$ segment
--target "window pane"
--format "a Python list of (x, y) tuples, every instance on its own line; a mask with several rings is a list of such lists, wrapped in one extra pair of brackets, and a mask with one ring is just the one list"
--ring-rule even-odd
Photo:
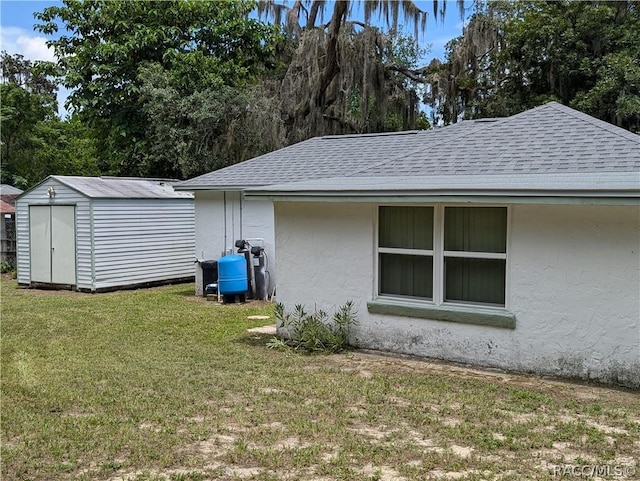
[(433, 295), (433, 258), (430, 256), (419, 256), (388, 254), (380, 254), (379, 262), (380, 280), (380, 293), (410, 296), (431, 299)]
[(433, 247), (433, 207), (392, 207), (379, 207), (379, 243), (380, 247), (419, 249), (431, 250)]
[(461, 301), (485, 303), (501, 305), (505, 305), (505, 260), (461, 258), (446, 257), (445, 262), (445, 301)]
[(445, 207), (445, 250), (454, 251), (506, 253), (506, 237), (507, 209), (503, 207)]

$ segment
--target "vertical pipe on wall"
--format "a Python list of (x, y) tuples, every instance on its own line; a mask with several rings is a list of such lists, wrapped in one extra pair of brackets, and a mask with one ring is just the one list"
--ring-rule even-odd
[[(232, 207), (231, 212), (232, 218), (231, 216), (232, 228), (232, 242), (235, 242), (236, 238), (235, 237), (235, 199), (232, 198)], [(230, 246), (233, 247), (233, 246), (234, 245)]]
[(226, 191), (223, 191), (223, 206), (224, 214), (223, 212), (224, 218), (224, 241), (223, 252), (226, 252), (227, 246), (227, 208), (226, 195)]

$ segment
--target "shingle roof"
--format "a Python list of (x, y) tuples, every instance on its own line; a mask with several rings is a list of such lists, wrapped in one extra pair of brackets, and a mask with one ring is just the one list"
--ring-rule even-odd
[(435, 130), (353, 135), (347, 135), (316, 137), (240, 163), (182, 182), (175, 187), (180, 190), (199, 189), (232, 188), (241, 189), (248, 186), (268, 185), (278, 183), (350, 175), (368, 166), (402, 156), (429, 143), (431, 139), (452, 140), (460, 132), (470, 130), (476, 122), (464, 122), (459, 124)]
[(398, 159), (384, 162), (372, 167), (363, 169), (357, 175), (376, 176), (386, 176), (390, 171), (395, 175), (414, 175), (532, 173), (640, 171), (640, 136), (554, 102), (539, 107), (458, 135), (454, 146), (446, 140), (430, 144), (425, 148)]
[(69, 187), (90, 198), (159, 198), (163, 199), (182, 198), (190, 198), (193, 196), (186, 192), (176, 192), (173, 188), (174, 181), (169, 181), (153, 179), (142, 179), (99, 177), (61, 176), (53, 175), (44, 180), (43, 183), (50, 178), (55, 180)]
[(330, 178), (372, 177), (378, 180), (412, 176), (463, 174), (505, 174), (617, 172), (640, 172), (640, 136), (554, 102), (507, 118), (466, 121), (446, 127), (432, 130), (394, 133), (317, 137), (178, 184), (176, 188), (182, 190), (243, 188)]
[(416, 144), (416, 139), (424, 137), (424, 133), (415, 131), (394, 135), (336, 136), (316, 137), (240, 163), (179, 183), (178, 190), (190, 187), (231, 187), (242, 188), (246, 186), (270, 184), (348, 174), (360, 169), (369, 162), (386, 160), (396, 156), (396, 150), (402, 146)]
[(15, 213), (15, 207), (11, 204), (10, 203), (3, 200), (0, 200), (0, 213), (3, 214), (11, 214)]

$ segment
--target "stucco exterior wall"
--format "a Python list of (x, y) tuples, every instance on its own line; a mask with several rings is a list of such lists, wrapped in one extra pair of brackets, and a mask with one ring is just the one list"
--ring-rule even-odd
[(625, 206), (545, 205), (511, 205), (507, 270), (507, 309), (516, 315), (516, 328), (512, 329), (369, 313), (366, 306), (375, 294), (375, 205), (363, 203), (341, 203), (275, 202), (276, 250), (279, 274), (278, 299), (290, 310), (296, 303), (330, 311), (350, 300), (355, 301), (359, 323), (351, 339), (357, 346), (521, 371), (603, 381), (639, 387), (640, 380), (640, 208)]
[(640, 207), (576, 206), (514, 206), (511, 245), (511, 309), (517, 317), (516, 337), (519, 355), (512, 361), (517, 369), (526, 369), (529, 365), (539, 366), (554, 374), (591, 378), (640, 386)]
[[(210, 191), (195, 191), (195, 251), (197, 260), (206, 260), (219, 259), (228, 248), (236, 251), (234, 244), (237, 239), (264, 239), (265, 250), (268, 263), (267, 267), (270, 277), (269, 293), (276, 286), (274, 222), (273, 207), (272, 201), (245, 201), (242, 197), (242, 193), (235, 191), (224, 192)], [(202, 272), (200, 266), (196, 264), (195, 270), (196, 282), (196, 295), (203, 295)]]

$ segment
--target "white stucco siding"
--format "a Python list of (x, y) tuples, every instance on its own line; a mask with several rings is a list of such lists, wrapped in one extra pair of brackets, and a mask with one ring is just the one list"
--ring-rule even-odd
[(516, 337), (519, 343), (519, 356), (514, 361), (520, 370), (530, 365), (540, 366), (545, 372), (615, 381), (640, 385), (640, 207), (588, 206), (521, 206), (513, 206), (510, 260), (511, 264), (511, 309), (517, 316)]
[[(265, 249), (268, 259), (268, 269), (270, 274), (271, 286), (275, 286), (275, 259), (273, 207), (271, 201), (245, 201), (240, 192), (195, 191), (195, 247), (196, 257), (200, 260), (208, 260), (219, 259), (228, 248), (236, 251), (234, 246), (236, 240), (258, 238), (264, 239)], [(203, 290), (201, 269), (197, 264), (195, 268), (196, 284), (196, 295), (202, 295)]]
[(243, 199), (242, 202), (243, 207), (242, 232), (242, 238), (247, 239), (264, 239), (264, 243), (266, 258), (266, 267), (268, 272), (269, 280), (268, 293), (270, 294), (277, 282), (276, 275), (276, 264), (275, 241), (273, 203), (270, 201), (247, 201)]
[[(77, 289), (91, 288), (91, 270), (90, 266), (91, 250), (90, 207), (90, 200), (78, 192), (53, 179), (49, 180), (26, 194), (16, 201), (16, 228), (18, 283), (28, 285), (31, 281), (30, 270), (29, 205), (75, 205), (76, 239), (76, 275)], [(55, 187), (55, 197), (50, 198), (48, 194), (48, 187)]]
[(373, 220), (374, 207), (370, 204), (303, 203), (275, 203), (274, 205), (275, 214), (276, 254), (278, 261), (279, 281), (277, 299), (290, 309), (297, 303), (305, 304), (307, 310), (320, 309), (331, 312), (348, 301), (353, 301), (361, 319), (367, 314), (366, 304), (372, 297), (374, 277)]
[(289, 310), (297, 303), (330, 311), (350, 300), (356, 303), (359, 323), (352, 341), (362, 347), (406, 353), (508, 369), (592, 379), (640, 387), (640, 210), (636, 207), (588, 206), (511, 206), (509, 241), (507, 308), (516, 315), (516, 328), (512, 329), (369, 313), (366, 305), (375, 294), (375, 206), (370, 204), (308, 203), (275, 202), (276, 244), (279, 274), (278, 298)]
[[(196, 191), (194, 194), (195, 200), (195, 252), (198, 260), (209, 260), (218, 259), (224, 251), (226, 245), (224, 200), (225, 196), (223, 192)], [(198, 263), (194, 265), (195, 277), (196, 295), (203, 295), (202, 271)]]
[(217, 259), (225, 249), (225, 230), (223, 192), (195, 191), (195, 243), (196, 257), (201, 260)]
[(95, 290), (182, 278), (193, 276), (193, 268), (195, 257), (194, 234), (194, 217), (193, 200), (187, 199), (95, 199), (93, 205), (95, 276)]

